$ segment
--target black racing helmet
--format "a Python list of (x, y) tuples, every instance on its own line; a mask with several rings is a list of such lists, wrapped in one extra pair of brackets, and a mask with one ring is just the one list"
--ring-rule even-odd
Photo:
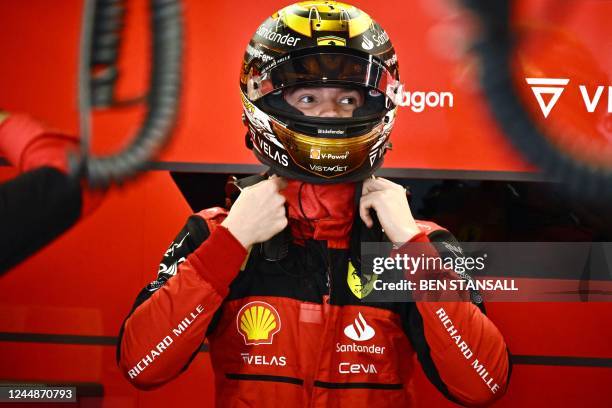
[[(307, 1), (287, 6), (270, 17), (259, 27), (247, 47), (241, 71), (240, 82), (244, 114), (243, 119), (248, 128), (246, 139), (247, 145), (262, 163), (271, 167), (273, 172), (286, 177), (313, 183), (335, 183), (364, 180), (380, 167), (389, 144), (389, 137), (402, 94), (396, 54), (386, 32), (364, 12), (348, 4), (331, 1)], [(363, 105), (356, 109), (351, 118), (335, 118), (307, 116), (286, 102), (283, 93), (292, 87), (347, 87), (360, 90), (365, 99)]]

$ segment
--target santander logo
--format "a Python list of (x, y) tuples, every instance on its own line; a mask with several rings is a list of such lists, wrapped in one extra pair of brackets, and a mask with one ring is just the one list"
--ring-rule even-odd
[(344, 330), (344, 334), (351, 339), (355, 341), (366, 341), (371, 339), (375, 336), (375, 331), (372, 327), (368, 325), (361, 313), (359, 313), (353, 324), (346, 326)]
[(363, 40), (361, 45), (363, 49), (367, 50), (371, 50), (374, 46), (373, 42), (367, 37), (365, 36), (363, 36)]

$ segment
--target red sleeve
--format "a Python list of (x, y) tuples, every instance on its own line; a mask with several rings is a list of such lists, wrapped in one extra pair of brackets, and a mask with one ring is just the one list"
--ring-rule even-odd
[[(474, 406), (487, 405), (503, 395), (507, 387), (510, 367), (509, 356), (506, 344), (501, 333), (481, 309), (470, 301), (456, 302), (440, 302), (418, 301), (414, 303), (410, 325), (411, 337), (421, 363), (429, 379), (450, 399), (464, 405)], [(411, 242), (430, 243), (427, 234), (418, 234)], [(451, 234), (445, 231), (442, 242), (447, 239), (454, 239)], [(432, 245), (430, 250), (437, 255), (436, 249)]]
[[(26, 115), (10, 114), (0, 125), (0, 155), (5, 158), (22, 173), (42, 167), (50, 167), (60, 170), (63, 174), (68, 174), (68, 152), (78, 150), (79, 141), (77, 137), (48, 130), (43, 125)], [(89, 190), (86, 185), (81, 185), (82, 195), (81, 216), (89, 215), (103, 200), (104, 192)]]
[(0, 153), (13, 165), (23, 172), (44, 166), (57, 168), (66, 174), (68, 165), (67, 158), (68, 150), (76, 150), (79, 142), (78, 138), (72, 136), (50, 131), (44, 127), (38, 122), (25, 115), (11, 114), (0, 126)]
[[(202, 224), (201, 217), (191, 217), (187, 225), (167, 251), (160, 267), (160, 277), (140, 293), (147, 299), (137, 305), (125, 322), (122, 331), (118, 353), (118, 363), (126, 378), (139, 389), (150, 389), (159, 386), (179, 375), (192, 359), (204, 340), (209, 324), (228, 292), (229, 283), (237, 276), (246, 255), (246, 250), (227, 229), (209, 220), (206, 224)], [(201, 227), (212, 231), (206, 238), (208, 231), (202, 231)]]

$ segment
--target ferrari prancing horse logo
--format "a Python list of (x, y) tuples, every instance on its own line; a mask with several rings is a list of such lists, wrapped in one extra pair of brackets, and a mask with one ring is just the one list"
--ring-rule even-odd
[(349, 260), (347, 276), (347, 283), (351, 291), (358, 299), (362, 299), (368, 295), (369, 295), (373, 288), (374, 283), (377, 279), (378, 275), (374, 274), (370, 275), (369, 276), (358, 272)]

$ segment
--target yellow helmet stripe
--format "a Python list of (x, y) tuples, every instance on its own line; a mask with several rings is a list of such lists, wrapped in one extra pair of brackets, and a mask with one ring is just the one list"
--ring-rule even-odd
[[(280, 13), (275, 13), (272, 18), (280, 18), (285, 25), (291, 29), (307, 37), (312, 37), (312, 31), (347, 32), (350, 39), (365, 32), (372, 23), (371, 17), (362, 11), (356, 17), (352, 17), (346, 20), (342, 17), (350, 15), (342, 9), (334, 9), (332, 13), (334, 18), (331, 19), (327, 17), (319, 19), (318, 20), (314, 14), (309, 12), (308, 15), (303, 15), (305, 10), (296, 10), (290, 9)], [(316, 6), (312, 6), (321, 14), (330, 14), (328, 10), (323, 10)]]

